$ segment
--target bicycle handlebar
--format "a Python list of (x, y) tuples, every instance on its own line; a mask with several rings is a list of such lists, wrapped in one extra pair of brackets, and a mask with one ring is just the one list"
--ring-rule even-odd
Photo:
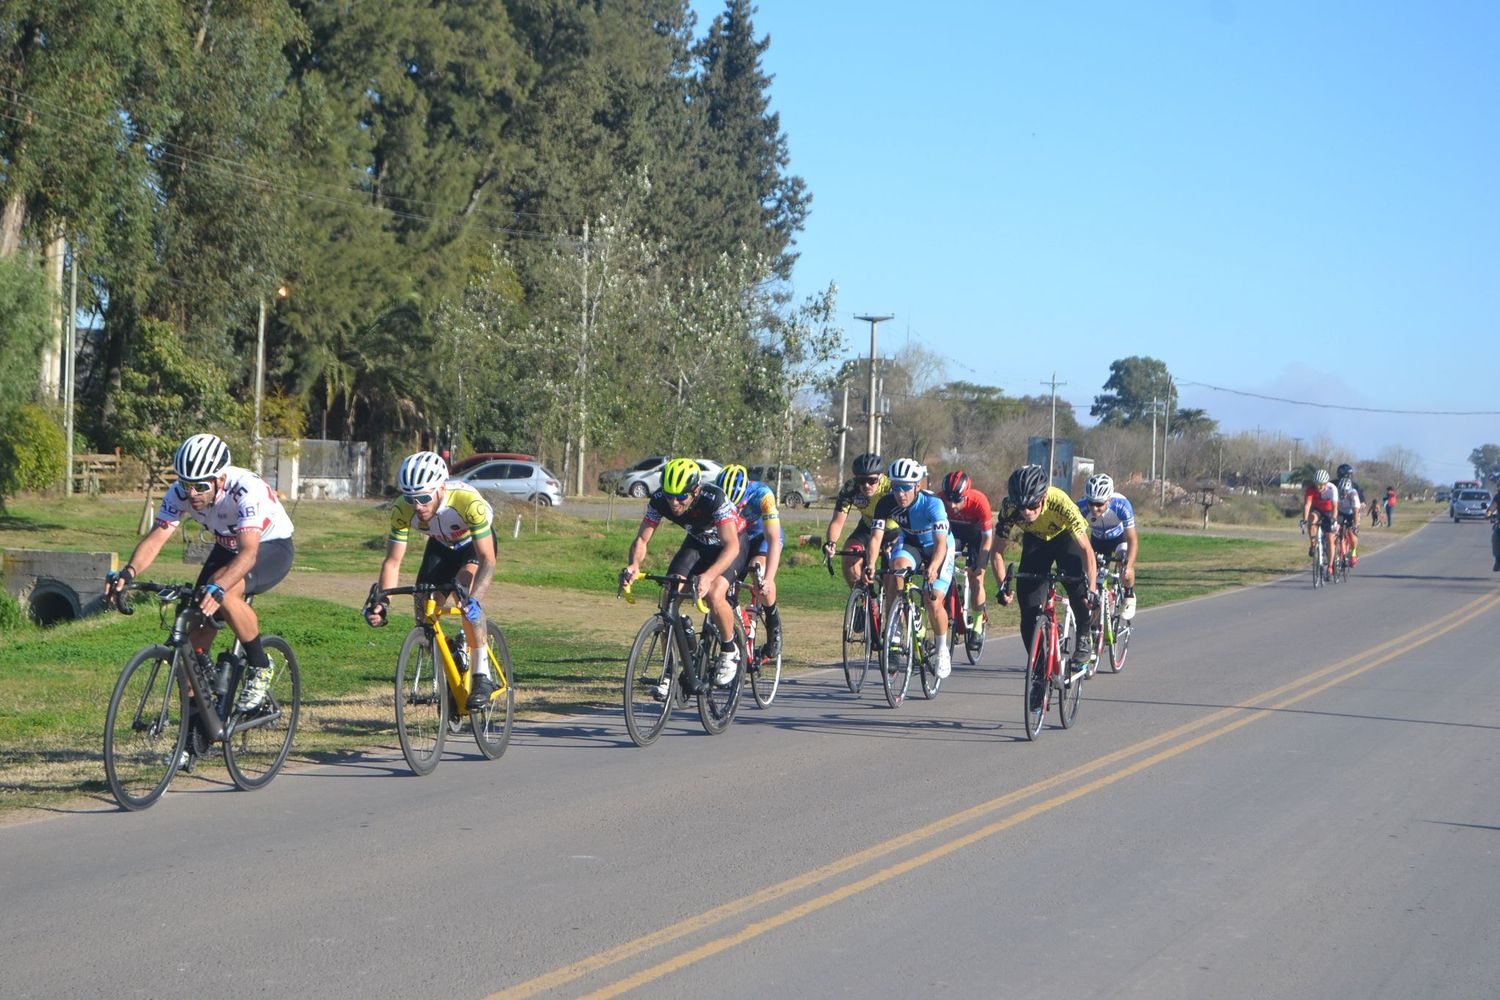
[(105, 596), (105, 609), (111, 608), (126, 616), (134, 615), (134, 609), (124, 601), (126, 591), (135, 590), (153, 594), (163, 603), (171, 603), (196, 590), (193, 583), (180, 583), (160, 584), (149, 582), (132, 580), (119, 590)]

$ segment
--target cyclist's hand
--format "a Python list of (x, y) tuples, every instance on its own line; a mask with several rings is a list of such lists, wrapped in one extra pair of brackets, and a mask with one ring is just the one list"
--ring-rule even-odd
[(198, 606), (205, 616), (211, 616), (221, 607), (225, 592), (221, 586), (212, 582), (202, 585), (198, 602)]
[(1299, 521), (1299, 533), (1306, 534), (1307, 530), (1308, 522), (1305, 518)]
[(106, 596), (113, 596), (123, 592), (135, 575), (131, 567), (128, 565), (118, 572), (110, 572), (106, 575), (104, 588)]
[(836, 548), (835, 544), (832, 542), (825, 542), (822, 548), (822, 550), (826, 557), (830, 558), (835, 554)]
[(1091, 609), (1097, 610), (1100, 604), (1100, 596), (1097, 590), (1091, 588), (1086, 593), (1087, 603)]
[(470, 622), (479, 622), (483, 617), (483, 611), (478, 601), (472, 597), (468, 599), (463, 608), (463, 614), (466, 620)]
[(620, 571), (619, 580), (619, 585), (621, 589), (627, 588), (633, 584), (638, 574), (638, 570), (632, 566), (627, 566)]
[(380, 600), (367, 605), (363, 616), (369, 625), (376, 628), (385, 626), (388, 622), (389, 600)]

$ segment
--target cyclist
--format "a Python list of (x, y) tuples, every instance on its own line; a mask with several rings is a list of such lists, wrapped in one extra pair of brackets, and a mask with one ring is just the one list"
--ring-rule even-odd
[[(450, 480), (447, 462), (436, 452), (422, 451), (406, 456), (399, 469), (398, 484), (401, 494), (393, 508), (384, 559), (380, 567), (377, 585), (382, 590), (395, 588), (412, 529), (428, 537), (416, 579), (417, 585), (460, 583), (469, 592), (462, 619), (472, 674), (466, 708), (471, 711), (482, 711), (499, 685), (491, 674), (482, 604), (495, 571), (497, 557), (491, 507), (473, 486)], [(365, 618), (372, 627), (383, 627), (388, 621), (389, 599), (382, 599), (368, 609)], [(415, 614), (419, 621), (426, 595), (413, 595)]]
[[(910, 458), (901, 458), (892, 463), (888, 472), (890, 490), (874, 508), (869, 545), (871, 551), (879, 551), (888, 526), (899, 535), (890, 552), (889, 563), (893, 569), (921, 569), (925, 576), (924, 599), (936, 642), (935, 671), (939, 680), (951, 674), (951, 660), (947, 638), (948, 622), (944, 602), (954, 569), (954, 547), (944, 504), (937, 495), (918, 488), (928, 472), (921, 464)], [(874, 565), (867, 562), (864, 568), (864, 579), (868, 585), (874, 578)], [(894, 580), (887, 578), (887, 603), (895, 599)]]
[(1132, 620), (1136, 610), (1134, 584), (1138, 537), (1132, 505), (1129, 499), (1115, 491), (1113, 479), (1108, 475), (1100, 473), (1087, 479), (1084, 497), (1077, 502), (1090, 527), (1090, 543), (1094, 550), (1121, 564), (1121, 581), (1124, 587), (1124, 599), (1120, 615), (1125, 622)]
[[(646, 510), (620, 576), (621, 586), (629, 586), (637, 577), (656, 528), (664, 518), (684, 528), (687, 536), (669, 565), (667, 575), (699, 579), (699, 593), (705, 598), (721, 639), (721, 648), (716, 660), (714, 683), (722, 687), (731, 683), (739, 671), (739, 652), (734, 642), (733, 613), (727, 598), (729, 578), (742, 576), (749, 551), (740, 541), (739, 516), (719, 486), (701, 483), (701, 468), (690, 458), (675, 458), (664, 466), (660, 488), (649, 497)], [(666, 677), (656, 691), (663, 699), (669, 694)]]
[(941, 496), (949, 518), (950, 529), (956, 547), (964, 553), (970, 582), (971, 606), (968, 610), (979, 631), (983, 632), (986, 619), (985, 566), (991, 559), (993, 534), (993, 511), (987, 495), (975, 487), (962, 469), (950, 472), (944, 479)]
[[(823, 550), (829, 557), (835, 552), (849, 511), (854, 508), (860, 511), (859, 524), (844, 544), (851, 552), (843, 557), (843, 571), (846, 582), (851, 589), (861, 580), (867, 567), (868, 542), (872, 528), (871, 514), (878, 503), (890, 491), (890, 481), (886, 475), (882, 458), (878, 453), (868, 452), (855, 457), (852, 468), (853, 476), (843, 484), (835, 500), (834, 512), (826, 529)], [(862, 621), (856, 621), (856, 632), (863, 629)]]
[[(1314, 482), (1307, 485), (1304, 494), (1304, 508), (1300, 526), (1307, 530), (1310, 543), (1308, 553), (1309, 557), (1316, 556), (1316, 531), (1322, 530), (1328, 539), (1326, 555), (1330, 576), (1333, 568), (1333, 549), (1337, 536), (1337, 525), (1332, 518), (1339, 502), (1339, 488), (1331, 482), (1328, 470), (1320, 468), (1315, 473)], [(1318, 515), (1316, 524), (1310, 524), (1310, 517), (1315, 511)]]
[[(238, 712), (251, 712), (263, 702), (273, 676), (270, 661), (263, 647), (258, 617), (246, 598), (269, 590), (285, 577), (293, 561), (293, 523), (274, 492), (255, 472), (231, 465), (228, 445), (214, 434), (202, 433), (189, 436), (174, 453), (173, 470), (178, 478), (164, 496), (151, 530), (139, 541), (123, 569), (106, 577), (105, 596), (114, 595), (150, 566), (186, 516), (214, 533), (216, 541), (196, 580), (197, 604), (204, 615), (226, 621), (244, 649), (247, 674), (235, 707)], [(206, 651), (218, 628), (207, 622), (190, 636), (195, 649)]]
[(772, 660), (781, 653), (782, 631), (777, 604), (776, 577), (784, 542), (784, 536), (774, 490), (766, 484), (749, 479), (747, 468), (741, 465), (728, 465), (719, 472), (715, 482), (739, 512), (742, 521), (741, 542), (748, 555), (745, 569), (740, 578), (752, 572), (755, 566), (760, 566), (761, 580), (758, 589), (768, 628), (768, 634), (760, 655)]
[(1491, 572), (1500, 572), (1500, 472), (1491, 476), (1492, 484), (1495, 488), (1494, 496), (1486, 511), (1486, 516), (1492, 523), (1491, 547), (1494, 561)]
[(1337, 467), (1339, 545), (1348, 551), (1351, 566), (1358, 566), (1357, 550), (1360, 518), (1364, 507), (1363, 490), (1352, 479), (1354, 468), (1346, 462)]
[[(995, 539), (997, 573), (1001, 604), (1009, 604), (1003, 555), (1010, 542), (1019, 537), (1022, 548), (1018, 571), (1029, 574), (1045, 575), (1054, 564), (1061, 573), (1078, 579), (1065, 582), (1064, 586), (1079, 627), (1068, 667), (1074, 674), (1086, 671), (1093, 652), (1089, 625), (1096, 581), (1095, 555), (1089, 539), (1089, 526), (1068, 492), (1048, 483), (1048, 472), (1039, 465), (1026, 465), (1013, 470), (1007, 482), (1007, 495), (996, 518)], [(1021, 601), (1021, 628), (1029, 659), (1037, 618), (1045, 604), (1046, 580), (1032, 579), (1017, 587), (1016, 597)]]

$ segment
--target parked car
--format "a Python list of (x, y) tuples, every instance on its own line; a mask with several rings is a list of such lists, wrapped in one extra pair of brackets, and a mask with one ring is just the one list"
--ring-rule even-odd
[[(783, 465), (779, 467), (781, 472), (780, 491), (777, 498), (780, 504), (789, 508), (795, 508), (812, 504), (819, 499), (818, 489), (812, 476), (807, 470), (791, 465)], [(777, 465), (756, 465), (747, 467), (750, 478), (766, 484), (774, 489), (777, 485)]]
[(1456, 523), (1465, 518), (1483, 518), (1492, 498), (1488, 491), (1481, 489), (1463, 489), (1455, 492), (1450, 502), (1449, 514)]
[(457, 478), (460, 474), (473, 469), (486, 462), (502, 460), (537, 462), (536, 456), (526, 454), (510, 453), (483, 452), (473, 454), (457, 461), (449, 463), (450, 477)]
[(619, 488), (622, 479), (635, 473), (642, 472), (648, 472), (653, 469), (660, 469), (669, 458), (666, 456), (650, 456), (625, 469), (607, 470), (600, 473), (598, 484), (601, 491), (607, 493), (622, 493), (627, 492)]
[[(661, 487), (661, 472), (672, 456), (653, 456), (631, 467), (616, 483), (614, 489), (616, 493), (644, 499)], [(703, 470), (703, 479), (710, 482), (722, 467), (718, 462), (704, 458), (698, 457), (694, 459)]]
[(1451, 491), (1447, 488), (1441, 487), (1436, 489), (1434, 496), (1435, 501), (1441, 503), (1451, 501)]
[(453, 478), (483, 491), (497, 492), (525, 502), (535, 502), (545, 506), (560, 506), (564, 500), (560, 481), (535, 460), (508, 460), (488, 461)]

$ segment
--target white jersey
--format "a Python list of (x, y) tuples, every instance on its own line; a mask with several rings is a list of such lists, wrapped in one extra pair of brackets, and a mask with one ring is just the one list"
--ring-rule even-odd
[(268, 485), (256, 473), (229, 465), (224, 471), (225, 483), (215, 501), (201, 511), (193, 510), (182, 482), (175, 483), (164, 496), (154, 524), (158, 527), (175, 528), (186, 515), (215, 534), (217, 544), (231, 550), (238, 549), (238, 532), (257, 531), (262, 541), (291, 538), (293, 526), (288, 514)]

